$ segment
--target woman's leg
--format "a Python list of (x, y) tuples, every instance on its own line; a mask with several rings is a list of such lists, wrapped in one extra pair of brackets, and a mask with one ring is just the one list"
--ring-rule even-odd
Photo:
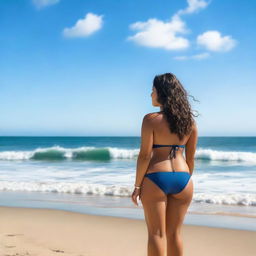
[(192, 200), (193, 194), (193, 182), (191, 178), (184, 190), (179, 193), (175, 194), (169, 194), (167, 199), (166, 220), (166, 224), (167, 246), (167, 256), (183, 256), (183, 246), (181, 236), (181, 229), (185, 215)]
[(147, 256), (165, 256), (166, 250), (166, 213), (167, 197), (163, 191), (153, 182), (147, 177), (145, 177), (142, 184), (141, 189), (141, 201), (143, 205), (144, 213), (148, 231), (148, 245), (147, 249), (148, 253)]

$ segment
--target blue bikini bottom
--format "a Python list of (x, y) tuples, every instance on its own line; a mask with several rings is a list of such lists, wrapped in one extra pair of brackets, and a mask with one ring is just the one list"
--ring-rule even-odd
[(186, 172), (180, 172), (173, 171), (169, 172), (159, 172), (149, 173), (144, 176), (147, 177), (157, 185), (166, 195), (171, 194), (175, 194), (181, 192), (186, 186), (191, 176), (190, 173)]

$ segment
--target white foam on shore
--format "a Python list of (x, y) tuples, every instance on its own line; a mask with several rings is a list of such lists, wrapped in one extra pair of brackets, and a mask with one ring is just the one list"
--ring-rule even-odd
[[(77, 194), (97, 195), (120, 196), (129, 197), (133, 191), (133, 186), (129, 186), (93, 184), (78, 183), (64, 182), (20, 182), (0, 181), (0, 191), (16, 191), (39, 192), (66, 193)], [(193, 196), (193, 202), (200, 203), (231, 205), (256, 206), (256, 194), (250, 193), (227, 193), (223, 194), (217, 193), (197, 193), (195, 192)]]

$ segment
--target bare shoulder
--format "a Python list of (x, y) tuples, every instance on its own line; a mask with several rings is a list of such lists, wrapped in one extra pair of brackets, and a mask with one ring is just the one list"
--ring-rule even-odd
[(150, 126), (154, 126), (155, 123), (156, 125), (158, 118), (159, 120), (159, 113), (157, 112), (151, 112), (153, 113), (149, 113), (145, 115), (144, 115), (143, 119), (143, 123)]
[(151, 112), (153, 113), (149, 113), (145, 115), (143, 119), (146, 121), (153, 121), (154, 120), (162, 114), (158, 112)]

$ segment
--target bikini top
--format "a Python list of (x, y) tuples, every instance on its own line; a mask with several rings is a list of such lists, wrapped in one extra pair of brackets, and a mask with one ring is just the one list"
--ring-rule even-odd
[(174, 158), (176, 158), (176, 151), (180, 148), (185, 148), (185, 145), (165, 145), (157, 144), (153, 144), (153, 148), (164, 147), (171, 147), (170, 153), (169, 154), (171, 159)]

